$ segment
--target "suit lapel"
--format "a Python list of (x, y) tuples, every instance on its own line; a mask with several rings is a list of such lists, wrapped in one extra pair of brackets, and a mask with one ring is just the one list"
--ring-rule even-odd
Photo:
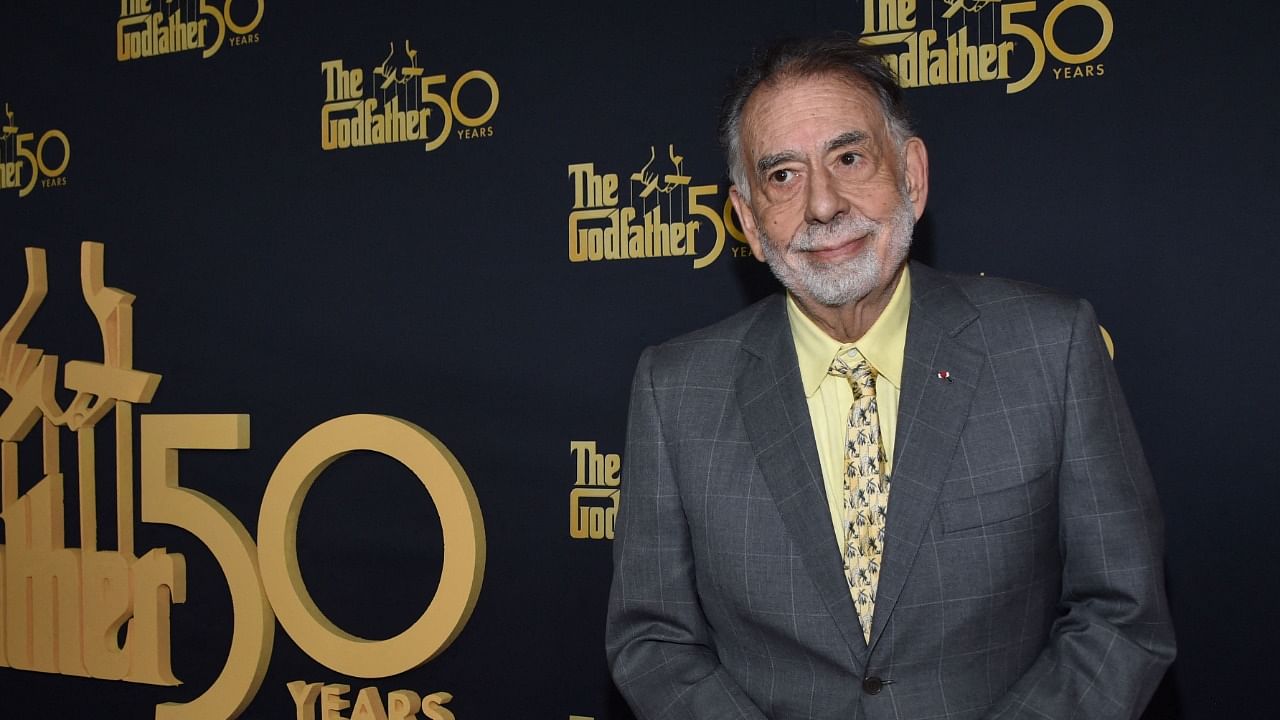
[(856, 665), (864, 665), (867, 647), (859, 626), (834, 537), (811, 424), (782, 295), (776, 296), (758, 317), (743, 341), (744, 358), (734, 382), (742, 418), (759, 466), (789, 534), (794, 541), (809, 575), (849, 646)]
[[(934, 511), (940, 489), (967, 418), (973, 395), (985, 358), (982, 353), (958, 341), (956, 335), (978, 317), (978, 312), (945, 277), (929, 268), (912, 263), (912, 305), (908, 325), (886, 533), (885, 553), (877, 591), (871, 646), (876, 644), (901, 594)], [(938, 377), (944, 371), (949, 374), (949, 380)]]

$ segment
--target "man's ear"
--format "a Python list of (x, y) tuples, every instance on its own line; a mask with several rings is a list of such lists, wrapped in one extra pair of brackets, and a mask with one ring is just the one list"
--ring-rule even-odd
[(750, 205), (738, 190), (737, 186), (731, 186), (730, 191), (730, 198), (739, 221), (740, 226), (754, 257), (762, 263), (765, 259), (761, 247), (756, 219)]
[(911, 137), (905, 142), (903, 150), (905, 163), (906, 186), (909, 198), (913, 205), (915, 217), (918, 221), (924, 211), (927, 202), (928, 190), (928, 161), (927, 152), (924, 142), (918, 137)]

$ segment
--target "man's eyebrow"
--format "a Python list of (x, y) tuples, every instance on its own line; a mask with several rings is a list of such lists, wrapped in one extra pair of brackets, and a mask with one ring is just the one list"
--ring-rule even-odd
[[(864, 144), (870, 139), (870, 135), (866, 132), (858, 130), (853, 130), (841, 134), (828, 141), (825, 145), (826, 152), (846, 147)], [(793, 151), (783, 151), (761, 157), (756, 164), (756, 171), (762, 175), (766, 173), (774, 167), (783, 163), (800, 159), (800, 154)]]
[(862, 144), (870, 139), (869, 134), (865, 132), (856, 130), (843, 133), (830, 140), (826, 144), (826, 151), (830, 151), (854, 145)]
[(799, 154), (792, 151), (785, 151), (763, 156), (757, 161), (756, 166), (757, 173), (761, 175), (766, 173), (774, 167), (782, 163), (795, 160), (799, 158)]

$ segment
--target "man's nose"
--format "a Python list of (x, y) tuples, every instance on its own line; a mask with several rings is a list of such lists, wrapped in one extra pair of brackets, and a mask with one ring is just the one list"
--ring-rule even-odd
[(826, 168), (818, 167), (811, 172), (807, 187), (806, 210), (806, 221), (812, 223), (826, 223), (849, 210), (847, 201), (839, 192), (839, 188), (831, 174)]

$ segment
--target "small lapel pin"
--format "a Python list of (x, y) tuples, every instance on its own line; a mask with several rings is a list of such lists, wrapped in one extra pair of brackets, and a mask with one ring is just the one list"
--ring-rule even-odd
[(942, 370), (937, 373), (937, 377), (948, 382), (952, 382), (951, 374), (947, 370)]

